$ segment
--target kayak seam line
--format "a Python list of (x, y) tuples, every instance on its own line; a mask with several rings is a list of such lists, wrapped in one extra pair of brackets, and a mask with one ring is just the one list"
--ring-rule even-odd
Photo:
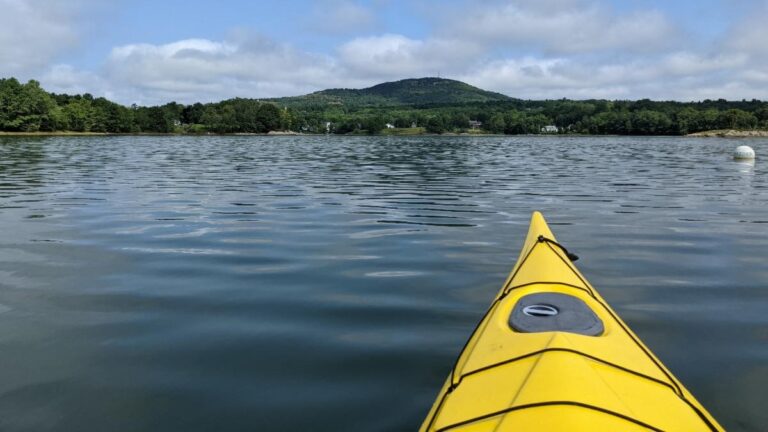
[(495, 299), (476, 326), (457, 357), (451, 371), (449, 378), (449, 384), (445, 392), (444, 391), (438, 405), (433, 414), (426, 429), (428, 431), (431, 429), (435, 420), (439, 415), (443, 408), (446, 399), (455, 389), (458, 385), (458, 382), (454, 383), (456, 374), (456, 370), (465, 351), (468, 347), (470, 342), (488, 317), (491, 312), (503, 297), (503, 295)]
[[(508, 405), (513, 407), (520, 396), (524, 391), (529, 380), (536, 370), (539, 364), (542, 360), (544, 356), (540, 356), (535, 359), (533, 364), (528, 370), (522, 382), (515, 393), (512, 399)], [(492, 432), (497, 432), (502, 421), (498, 421), (495, 426)], [(553, 335), (548, 342), (550, 342), (554, 339), (555, 335)]]
[(571, 261), (567, 260), (556, 250), (548, 243), (545, 243), (549, 249), (553, 251), (555, 254), (587, 288), (593, 298), (597, 299), (594, 288), (582, 277), (578, 271), (575, 266)]
[[(614, 320), (657, 367), (660, 370), (666, 375), (675, 388), (675, 392), (679, 398), (687, 404), (712, 431), (720, 431), (702, 411), (686, 398), (680, 383), (677, 380), (666, 368), (639, 339), (607, 304), (608, 303), (593, 296), (598, 303), (614, 318)], [(584, 285), (594, 290), (572, 263), (567, 261), (548, 244), (547, 244), (556, 254), (565, 265), (568, 266), (577, 277)]]
[(552, 281), (535, 281), (513, 286), (508, 288), (504, 294), (505, 295), (517, 289), (528, 287), (528, 286), (541, 284), (542, 285), (561, 285), (572, 288), (577, 289), (584, 291), (592, 297), (595, 298), (592, 292), (590, 292), (587, 288), (572, 284), (562, 282)]
[(670, 388), (676, 395), (675, 388), (669, 383), (664, 381), (622, 366), (574, 349), (554, 347), (556, 348), (547, 348), (510, 359), (480, 368), (470, 372), (463, 374), (459, 377), (459, 384), (463, 378), (507, 364), (511, 363), (548, 352), (566, 352), (576, 354), (623, 371), (658, 383)]
[(515, 267), (512, 272), (508, 277), (504, 284), (502, 289), (502, 293), (499, 297), (503, 298), (506, 294), (507, 288), (508, 286), (514, 279), (539, 243), (535, 242), (528, 250), (520, 263), (516, 263)]
[[(458, 368), (460, 361), (475, 335), (487, 320), (491, 313), (500, 302), (500, 301), (506, 297), (507, 293), (505, 287), (500, 295), (496, 297), (474, 329), (469, 338), (460, 352), (451, 371), (451, 385), (449, 389), (449, 393), (455, 387), (454, 383), (456, 370)], [(512, 275), (510, 275), (509, 279), (510, 283), (523, 266), (530, 256), (538, 243), (534, 243), (517, 267)], [(469, 351), (471, 352), (474, 348), (474, 347)]]
[(656, 432), (663, 432), (663, 430), (650, 425), (646, 423), (623, 414), (599, 407), (578, 402), (568, 401), (548, 401), (517, 406), (508, 408), (466, 420), (436, 430), (436, 432), (443, 432), (458, 427), (515, 411), (526, 409), (560, 405), (573, 406), (594, 410), (620, 418)]
[[(674, 386), (679, 397), (684, 398), (680, 386), (672, 375), (666, 369), (650, 352), (629, 329), (627, 325), (623, 323), (614, 311), (608, 306), (606, 302), (595, 298), (598, 303), (614, 318), (614, 320), (632, 340), (646, 355), (668, 378)], [(588, 284), (575, 268), (558, 254), (560, 258), (572, 271), (586, 286), (590, 286)]]
[(436, 419), (442, 410), (445, 400), (449, 394), (451, 394), (458, 385), (458, 383), (454, 383), (456, 372), (462, 357), (480, 328), (490, 315), (492, 311), (507, 294), (506, 289), (507, 285), (511, 282), (520, 270), (538, 244), (538, 242), (533, 244), (519, 263), (515, 268), (503, 285), (501, 294), (496, 297), (475, 327), (459, 353), (453, 366), (450, 373), (448, 387), (442, 396), (439, 403), (430, 420), (426, 430), (429, 431), (432, 427)]
[[(481, 329), (486, 327), (488, 319), (500, 302), (505, 297), (501, 296), (493, 302), (476, 326), (469, 338), (460, 352), (451, 371), (451, 385), (449, 389), (449, 392), (453, 390), (458, 383), (455, 379), (456, 371), (459, 367), (459, 364), (465, 352), (469, 347), (470, 343), (475, 336)], [(475, 343), (469, 350), (469, 355), (474, 349)]]

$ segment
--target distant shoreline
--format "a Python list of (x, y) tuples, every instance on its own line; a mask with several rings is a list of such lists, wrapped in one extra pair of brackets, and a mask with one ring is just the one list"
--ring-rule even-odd
[(502, 134), (471, 132), (446, 132), (441, 134), (425, 132), (411, 133), (381, 133), (377, 134), (357, 133), (342, 134), (314, 133), (305, 133), (289, 131), (273, 131), (266, 133), (183, 133), (176, 132), (166, 133), (145, 132), (133, 133), (75, 132), (58, 131), (54, 132), (0, 132), (0, 137), (99, 137), (122, 136), (128, 137), (135, 136), (189, 136), (193, 137), (216, 136), (321, 136), (348, 137), (417, 137), (421, 136), (432, 137), (436, 136), (451, 137), (482, 137), (547, 136), (551, 137), (556, 136), (618, 136), (616, 135), (558, 134)]
[(90, 132), (66, 132), (62, 131), (52, 132), (10, 132), (0, 131), (0, 136), (11, 136), (9, 137), (18, 136), (26, 137), (29, 136), (100, 136), (119, 135), (117, 134), (108, 133)]
[(698, 132), (685, 135), (628, 135), (600, 134), (596, 135), (571, 133), (567, 134), (518, 134), (514, 135), (474, 132), (448, 132), (440, 134), (424, 132), (394, 133), (383, 133), (371, 135), (367, 134), (329, 134), (307, 133), (288, 131), (273, 131), (266, 133), (155, 133), (151, 132), (135, 133), (82, 132), (61, 131), (49, 132), (14, 132), (0, 131), (0, 137), (76, 137), (139, 136), (276, 136), (364, 136), (393, 137), (435, 136), (452, 137), (513, 137), (517, 136), (566, 137), (576, 137), (580, 136), (601, 137), (632, 136), (636, 137), (651, 136), (678, 137), (704, 137), (733, 138), (768, 138), (768, 130), (746, 130), (724, 129)]
[[(381, 133), (372, 135), (363, 133), (337, 134), (317, 133), (306, 133), (290, 131), (273, 131), (266, 133), (184, 133), (180, 132), (160, 133), (151, 132), (125, 133), (83, 132), (69, 132), (65, 131), (43, 132), (6, 132), (0, 131), (0, 137), (76, 137), (80, 136), (84, 137), (125, 136), (336, 136), (340, 137), (347, 136), (371, 136), (388, 137), (421, 136), (472, 136), (489, 137), (512, 136), (546, 136), (546, 134), (525, 134), (511, 135), (487, 133), (472, 133), (448, 132), (440, 134), (424, 132), (410, 133)], [(575, 133), (570, 136), (576, 136)]]
[(84, 137), (113, 136), (287, 136), (310, 135), (325, 135), (323, 134), (307, 134), (290, 131), (273, 131), (266, 133), (177, 133), (173, 132), (169, 133), (151, 132), (127, 133), (91, 132), (77, 132), (65, 131), (43, 132), (14, 132), (0, 131), (0, 137), (6, 136), (7, 137), (76, 137), (80, 136)]
[[(369, 135), (426, 136), (450, 133), (475, 137), (532, 134), (587, 136), (597, 135), (642, 136), (686, 136), (689, 132), (705, 131), (692, 136), (763, 137), (763, 133), (753, 130), (768, 130), (768, 103), (754, 99), (750, 101), (705, 100), (693, 102), (637, 100), (576, 100), (562, 99), (524, 100), (486, 91), (459, 81), (430, 77), (384, 83), (365, 89), (329, 89), (302, 96), (262, 99), (236, 97), (218, 102), (183, 104), (172, 102), (159, 106), (125, 106), (101, 97), (48, 93), (35, 79), (23, 84), (14, 78), (0, 78), (0, 93), (4, 102), (0, 123), (0, 136), (120, 136), (213, 135), (217, 136), (248, 135)], [(750, 132), (709, 132), (717, 129), (733, 129)], [(54, 131), (24, 133), (10, 131)]]

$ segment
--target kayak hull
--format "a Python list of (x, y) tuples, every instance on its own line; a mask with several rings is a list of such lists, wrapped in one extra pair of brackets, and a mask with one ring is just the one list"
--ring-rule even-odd
[(535, 212), (519, 259), (485, 315), (467, 342), (420, 430), (424, 432), (443, 431), (541, 431), (546, 430), (585, 431), (608, 430), (719, 431), (724, 430), (625, 324), (571, 262), (567, 250), (558, 244), (541, 214)]

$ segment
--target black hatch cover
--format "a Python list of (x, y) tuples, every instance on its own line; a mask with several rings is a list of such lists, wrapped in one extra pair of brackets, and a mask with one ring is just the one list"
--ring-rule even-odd
[(574, 296), (558, 293), (537, 293), (524, 296), (519, 299), (512, 312), (509, 319), (510, 326), (516, 331), (527, 333), (557, 331), (570, 332), (590, 336), (600, 336), (604, 330), (603, 323), (584, 301)]

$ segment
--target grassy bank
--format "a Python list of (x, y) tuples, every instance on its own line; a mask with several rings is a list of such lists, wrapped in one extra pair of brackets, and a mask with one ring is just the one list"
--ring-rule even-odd
[(426, 129), (422, 127), (417, 127), (413, 128), (400, 128), (384, 129), (380, 134), (386, 135), (405, 136), (422, 135), (426, 133)]

